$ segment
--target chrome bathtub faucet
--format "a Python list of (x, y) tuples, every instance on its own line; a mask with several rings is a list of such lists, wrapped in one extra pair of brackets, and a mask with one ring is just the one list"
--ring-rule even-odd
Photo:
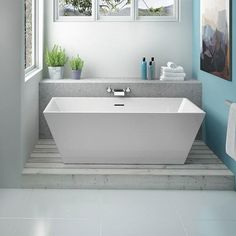
[(113, 89), (110, 87), (108, 87), (107, 90), (108, 93), (113, 93), (114, 96), (120, 97), (124, 97), (126, 94), (131, 93), (131, 89), (128, 87), (125, 89)]

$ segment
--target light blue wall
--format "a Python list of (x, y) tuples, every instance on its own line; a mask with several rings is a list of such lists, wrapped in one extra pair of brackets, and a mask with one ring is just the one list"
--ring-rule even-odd
[(236, 46), (236, 1), (232, 0), (233, 4), (233, 17), (232, 22), (235, 22), (232, 27), (233, 31), (233, 46), (232, 50), (233, 54), (233, 81), (229, 82), (204, 72), (200, 70), (200, 29), (200, 0), (194, 0), (193, 3), (193, 77), (197, 78), (202, 81), (203, 85), (203, 108), (207, 113), (203, 135), (206, 142), (209, 146), (226, 164), (236, 175), (236, 162), (231, 159), (225, 152), (225, 142), (226, 138), (227, 122), (229, 109), (225, 104), (225, 100), (228, 99), (236, 102), (236, 50), (235, 52)]

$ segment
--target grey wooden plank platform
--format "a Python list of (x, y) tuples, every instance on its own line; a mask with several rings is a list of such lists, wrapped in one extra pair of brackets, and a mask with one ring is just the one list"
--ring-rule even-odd
[(86, 188), (141, 189), (175, 189), (198, 190), (234, 190), (234, 175), (210, 149), (201, 141), (195, 141), (185, 164), (183, 165), (120, 165), (98, 164), (64, 164), (54, 141), (45, 139), (38, 141), (30, 157), (27, 161), (24, 168), (23, 173), (27, 187), (73, 188)]

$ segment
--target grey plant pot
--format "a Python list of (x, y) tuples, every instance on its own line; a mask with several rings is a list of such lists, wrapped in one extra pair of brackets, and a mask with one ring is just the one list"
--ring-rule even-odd
[(81, 71), (83, 70), (72, 70), (72, 79), (74, 79), (79, 80), (81, 77)]
[(64, 66), (62, 67), (48, 67), (49, 75), (50, 79), (54, 80), (63, 79), (64, 77)]

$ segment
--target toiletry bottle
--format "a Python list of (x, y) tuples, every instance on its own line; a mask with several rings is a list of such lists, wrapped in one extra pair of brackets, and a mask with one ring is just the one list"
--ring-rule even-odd
[(141, 76), (142, 80), (147, 80), (147, 64), (146, 59), (144, 56), (142, 61), (141, 68)]
[(154, 78), (154, 74), (152, 73), (154, 73), (152, 61), (149, 62), (148, 71), (148, 80), (153, 80)]
[(156, 65), (154, 57), (151, 58), (151, 59), (153, 67), (153, 79), (156, 79), (157, 78), (156, 71)]

